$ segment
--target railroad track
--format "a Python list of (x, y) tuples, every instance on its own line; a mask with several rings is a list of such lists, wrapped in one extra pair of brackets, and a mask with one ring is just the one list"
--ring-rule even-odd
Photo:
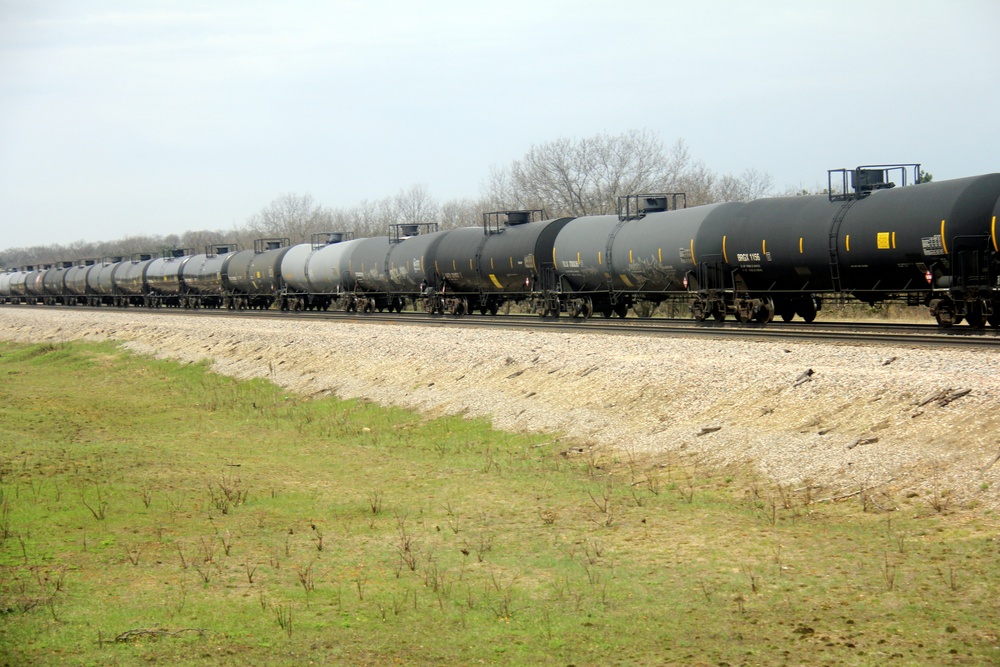
[[(686, 319), (639, 318), (613, 319), (593, 318), (588, 320), (565, 318), (541, 318), (529, 315), (467, 316), (459, 317), (432, 315), (410, 311), (399, 313), (292, 312), (251, 310), (247, 311), (133, 308), (123, 311), (112, 309), (113, 312), (127, 312), (136, 316), (191, 316), (233, 318), (274, 318), (289, 320), (369, 323), (440, 327), (502, 327), (519, 330), (657, 336), (703, 336), (719, 338), (740, 338), (918, 346), (1000, 348), (1000, 330), (990, 328), (975, 330), (963, 326), (943, 330), (933, 324), (850, 322), (774, 322), (764, 325), (731, 321), (721, 322), (697, 322)], [(53, 311), (92, 312), (73, 307), (45, 306)]]

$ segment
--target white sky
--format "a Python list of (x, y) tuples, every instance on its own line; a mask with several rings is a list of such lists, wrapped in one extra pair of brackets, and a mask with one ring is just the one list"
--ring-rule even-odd
[(349, 206), (423, 183), (437, 200), (478, 196), (492, 165), (505, 166), (539, 142), (640, 129), (656, 131), (666, 145), (683, 138), (694, 156), (716, 172), (737, 174), (751, 167), (770, 173), (777, 189), (825, 185), (826, 169), (875, 163), (920, 162), (939, 180), (1000, 170), (1000, 2), (995, 0), (807, 1), (474, 0), (174, 1), (0, 0), (0, 248), (115, 239), (131, 234), (164, 234), (238, 226), (281, 193), (308, 193), (325, 206)]

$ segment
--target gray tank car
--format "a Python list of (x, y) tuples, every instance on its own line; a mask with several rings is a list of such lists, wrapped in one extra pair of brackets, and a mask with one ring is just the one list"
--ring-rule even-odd
[(236, 244), (216, 244), (206, 247), (205, 252), (191, 257), (181, 269), (181, 279), (187, 289), (181, 305), (192, 308), (219, 308), (226, 304), (226, 287), (224, 278), (229, 262), (238, 251)]
[(156, 307), (166, 306), (177, 307), (182, 306), (182, 298), (186, 292), (186, 287), (182, 277), (183, 269), (193, 256), (193, 251), (185, 250), (173, 250), (168, 255), (153, 260), (145, 270), (147, 306)]

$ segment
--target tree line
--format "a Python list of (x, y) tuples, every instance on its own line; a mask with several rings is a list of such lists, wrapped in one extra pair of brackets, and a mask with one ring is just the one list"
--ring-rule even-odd
[(215, 243), (237, 243), (249, 249), (257, 238), (287, 238), (292, 244), (309, 242), (313, 233), (352, 232), (357, 237), (386, 235), (390, 225), (436, 223), (441, 230), (481, 224), (483, 212), (522, 209), (542, 209), (547, 217), (573, 216), (616, 213), (620, 196), (643, 193), (685, 192), (688, 206), (727, 201), (748, 201), (769, 194), (773, 188), (770, 176), (751, 167), (738, 176), (718, 174), (693, 157), (682, 139), (666, 146), (655, 132), (635, 129), (618, 135), (600, 134), (581, 139), (559, 139), (532, 146), (523, 156), (502, 167), (493, 167), (484, 182), (479, 197), (438, 202), (424, 185), (416, 185), (375, 201), (366, 200), (350, 207), (324, 207), (309, 194), (283, 193), (233, 229), (196, 230), (162, 236), (139, 235), (108, 242), (77, 241), (64, 246), (58, 244), (9, 249), (0, 253), (0, 268), (87, 258), (95, 259), (184, 248), (198, 252)]

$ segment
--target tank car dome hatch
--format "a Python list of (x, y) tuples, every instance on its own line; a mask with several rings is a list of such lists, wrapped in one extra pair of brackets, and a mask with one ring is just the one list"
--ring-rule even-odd
[(506, 215), (506, 224), (509, 226), (525, 224), (530, 221), (530, 212), (528, 211), (518, 210), (520, 211), (508, 211)]

